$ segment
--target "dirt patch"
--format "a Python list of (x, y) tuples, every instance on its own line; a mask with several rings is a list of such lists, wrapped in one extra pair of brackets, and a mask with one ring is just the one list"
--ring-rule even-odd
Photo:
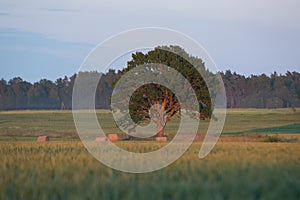
[(12, 129), (21, 129), (21, 127), (19, 126), (10, 126), (7, 128)]

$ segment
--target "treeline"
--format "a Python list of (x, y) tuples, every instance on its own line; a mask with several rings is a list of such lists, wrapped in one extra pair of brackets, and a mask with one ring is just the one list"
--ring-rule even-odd
[(264, 74), (260, 75), (251, 75), (250, 77), (246, 77), (230, 71), (226, 71), (222, 76), (226, 91), (227, 99), (227, 107), (230, 108), (279, 108), (300, 107), (300, 73), (296, 72), (288, 72), (284, 75), (278, 75), (276, 72), (272, 73), (270, 77)]
[[(260, 75), (252, 75), (248, 77), (230, 71), (226, 71), (222, 76), (225, 86), (227, 97), (227, 106), (230, 108), (277, 108), (300, 107), (300, 73), (296, 72), (288, 72), (284, 75), (278, 75), (275, 71), (270, 77), (264, 74)], [(8, 81), (4, 79), (0, 80), (0, 110), (38, 109), (72, 109), (72, 94), (74, 82), (77, 75), (75, 74), (70, 77), (59, 78), (54, 82), (49, 80), (43, 79), (33, 84), (23, 80), (19, 76)], [(103, 74), (101, 80), (98, 85), (96, 93), (96, 103), (95, 107), (98, 109), (110, 109), (110, 99), (113, 89), (112, 84), (119, 74), (113, 70), (109, 70), (107, 73)], [(99, 76), (99, 72), (89, 72), (89, 75)]]
[[(15, 77), (7, 82), (4, 79), (0, 80), (0, 110), (11, 110), (34, 109), (72, 109), (72, 97), (73, 87), (77, 74), (75, 74), (68, 78), (67, 76), (58, 79), (54, 82), (49, 80), (43, 79), (33, 84), (29, 82), (23, 80), (19, 77)], [(98, 85), (96, 95), (96, 105), (95, 105), (97, 109), (106, 109), (110, 108), (110, 98), (112, 91), (112, 83), (116, 78), (117, 75), (114, 70), (109, 70), (109, 72), (102, 75), (100, 83)], [(97, 72), (80, 72), (79, 76), (80, 75), (97, 76), (101, 75)]]

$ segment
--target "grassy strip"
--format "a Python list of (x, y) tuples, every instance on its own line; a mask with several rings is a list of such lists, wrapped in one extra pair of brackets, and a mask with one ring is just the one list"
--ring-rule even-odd
[[(9, 111), (5, 112), (3, 110), (0, 114), (0, 135), (21, 136), (29, 136), (48, 135), (52, 137), (70, 137), (77, 138), (77, 135), (71, 111)], [(297, 133), (299, 126), (300, 112), (294, 112), (289, 109), (280, 109), (276, 110), (270, 109), (229, 109), (227, 112), (227, 116), (223, 130), (223, 134), (242, 134), (248, 132), (263, 132), (268, 133), (276, 131), (280, 131), (280, 133)], [(101, 126), (107, 134), (112, 133), (123, 134), (117, 127), (110, 112), (106, 110), (98, 110), (97, 115)], [(179, 118), (177, 117), (168, 123), (166, 129), (166, 134), (175, 134), (178, 128)], [(205, 133), (209, 124), (209, 120), (200, 121), (199, 133)], [(280, 129), (276, 128), (272, 129), (272, 127), (281, 127)]]

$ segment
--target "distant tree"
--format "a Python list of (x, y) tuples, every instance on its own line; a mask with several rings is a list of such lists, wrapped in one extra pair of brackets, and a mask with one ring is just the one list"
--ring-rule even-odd
[(28, 98), (29, 106), (27, 106), (31, 109), (58, 109), (60, 105), (59, 104), (59, 99), (56, 85), (51, 81), (49, 80), (43, 79), (36, 83), (30, 89), (28, 93)]
[(27, 82), (22, 80), (22, 78), (18, 77), (16, 77), (8, 81), (8, 83), (9, 89), (11, 93), (9, 100), (13, 105), (13, 108), (11, 109), (25, 109), (27, 106), (27, 94), (31, 86), (31, 84)]
[(56, 80), (55, 84), (56, 84), (59, 101), (60, 107), (60, 109), (71, 109), (72, 105), (72, 95), (73, 87), (76, 76), (76, 74), (73, 75), (73, 76), (69, 78), (66, 75), (64, 78), (60, 78)]
[(8, 97), (7, 95), (8, 91), (7, 93), (8, 88), (7, 83), (4, 79), (1, 79), (0, 82), (0, 109), (2, 110), (6, 108), (7, 108), (7, 99)]
[(117, 76), (115, 70), (110, 69), (107, 73), (103, 74), (102, 75), (99, 83), (97, 88), (96, 95), (96, 108), (101, 109), (110, 109), (110, 98), (113, 91), (113, 87), (112, 84), (116, 78)]

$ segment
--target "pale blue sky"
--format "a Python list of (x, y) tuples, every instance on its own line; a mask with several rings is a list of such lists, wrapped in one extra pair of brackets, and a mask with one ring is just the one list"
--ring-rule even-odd
[(135, 0), (88, 0), (84, 1), (70, 0), (59, 1), (55, 0), (42, 1), (28, 0), (24, 1), (14, 0), (0, 0), (0, 78), (9, 79), (16, 76), (20, 76), (29, 81), (37, 81), (43, 78), (54, 80), (65, 75), (71, 75), (77, 71), (84, 58), (98, 43), (115, 34), (132, 28), (151, 27), (163, 27), (173, 29), (186, 34), (202, 44), (214, 60), (220, 70), (230, 69), (246, 75), (264, 73), (269, 74), (274, 71), (281, 73), (288, 71), (300, 71), (300, 0), (266, 0), (262, 1), (256, 0), (249, 1), (231, 0), (222, 1), (218, 0), (197, 1), (191, 0), (168, 0), (164, 1), (158, 0), (147, 1)]

